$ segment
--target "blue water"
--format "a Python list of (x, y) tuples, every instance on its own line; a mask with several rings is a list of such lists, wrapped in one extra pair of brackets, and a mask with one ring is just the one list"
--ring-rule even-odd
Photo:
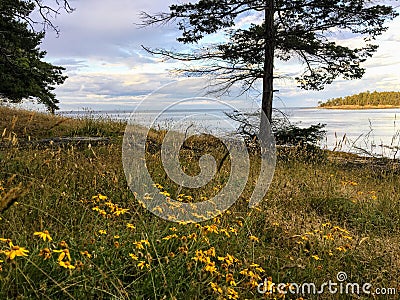
[(326, 124), (325, 128), (327, 132), (326, 139), (322, 141), (321, 146), (331, 150), (349, 151), (361, 154), (372, 154), (376, 156), (394, 157), (399, 158), (400, 156), (398, 153), (400, 145), (400, 109), (377, 109), (355, 110), (338, 110), (311, 108), (289, 108), (284, 111), (289, 115), (291, 122), (298, 123), (304, 126), (320, 123)]
[[(361, 155), (366, 154), (395, 158), (400, 158), (400, 133), (400, 109), (379, 109), (357, 110), (333, 110), (313, 108), (298, 108), (294, 107), (281, 109), (288, 117), (291, 123), (304, 127), (319, 123), (326, 124), (326, 138), (320, 143), (320, 147), (332, 150), (353, 152)], [(225, 131), (232, 132), (238, 124), (227, 118), (222, 110), (210, 109), (203, 109), (199, 110), (171, 110), (160, 114), (156, 111), (141, 111), (131, 115), (132, 111), (82, 111), (60, 112), (60, 114), (67, 116), (81, 117), (85, 116), (110, 118), (116, 120), (132, 120), (136, 123), (148, 126), (153, 123), (153, 127), (162, 127), (173, 128), (180, 119), (184, 123), (179, 126), (191, 126), (187, 124), (200, 124), (202, 129), (209, 133)]]

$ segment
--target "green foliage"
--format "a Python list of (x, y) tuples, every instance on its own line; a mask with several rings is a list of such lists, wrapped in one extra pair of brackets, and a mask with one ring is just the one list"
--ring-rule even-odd
[(29, 99), (34, 100), (45, 105), (50, 112), (54, 112), (58, 108), (57, 103), (59, 102), (52, 91), (54, 90), (54, 85), (58, 85), (63, 83), (67, 77), (62, 75), (63, 67), (55, 66), (42, 60), (47, 55), (45, 51), (40, 50), (39, 46), (44, 36), (44, 32), (35, 32), (30, 27), (30, 15), (35, 8), (34, 2), (19, 0), (0, 0), (0, 98), (4, 101), (14, 103), (18, 103), (25, 99)]
[[(287, 116), (281, 111), (275, 109), (271, 125), (271, 129), (275, 137), (275, 141), (277, 145), (293, 146), (309, 144), (311, 145), (315, 145), (325, 137), (326, 131), (324, 130), (325, 124), (317, 124), (302, 128), (297, 125), (291, 123)], [(260, 112), (248, 113), (242, 113), (238, 111), (235, 111), (231, 113), (226, 113), (227, 116), (239, 124), (236, 133), (242, 136), (246, 139), (250, 141), (254, 139), (259, 131), (260, 117)]]
[(388, 105), (391, 106), (400, 106), (400, 92), (390, 91), (392, 92), (379, 92), (375, 91), (371, 93), (372, 92), (366, 91), (368, 92), (364, 92), (357, 94), (353, 95), (344, 97), (340, 97), (331, 99), (323, 103), (320, 103), (319, 107), (332, 107), (345, 105), (368, 106)]
[(310, 127), (302, 128), (298, 126), (291, 124), (276, 129), (275, 134), (276, 143), (279, 145), (290, 145), (295, 146), (301, 144), (317, 144), (325, 135), (326, 131), (324, 130), (325, 124), (319, 124), (308, 126)]

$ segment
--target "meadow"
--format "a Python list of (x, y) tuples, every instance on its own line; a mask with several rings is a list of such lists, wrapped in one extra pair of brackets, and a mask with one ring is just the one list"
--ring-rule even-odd
[[(278, 148), (275, 174), (265, 199), (255, 208), (249, 209), (247, 205), (259, 167), (259, 162), (253, 156), (248, 183), (238, 201), (225, 213), (211, 220), (199, 223), (175, 223), (158, 218), (144, 208), (127, 185), (121, 159), (122, 140), (126, 124), (105, 119), (72, 119), (0, 106), (0, 299), (372, 299), (397, 299), (400, 288), (400, 166), (395, 160), (362, 158), (349, 154), (324, 151), (310, 151), (300, 147)], [(160, 164), (158, 153), (165, 131), (153, 131), (149, 137), (146, 158), (161, 194), (184, 202), (196, 201), (215, 195), (222, 188), (230, 160), (224, 161), (217, 178), (201, 190), (181, 190), (168, 179)], [(338, 272), (345, 272), (349, 283), (370, 284), (369, 294), (330, 293), (327, 288), (323, 294), (292, 293), (294, 283), (313, 283), (318, 287), (329, 281), (339, 283)], [(203, 149), (189, 147), (181, 151), (182, 164), (189, 175), (198, 172), (198, 151), (214, 154), (218, 162), (222, 160), (220, 145), (212, 140), (202, 140)], [(78, 137), (82, 136), (105, 137), (96, 142), (74, 141), (60, 143), (53, 137)], [(256, 290), (260, 283), (269, 288), (260, 293)]]

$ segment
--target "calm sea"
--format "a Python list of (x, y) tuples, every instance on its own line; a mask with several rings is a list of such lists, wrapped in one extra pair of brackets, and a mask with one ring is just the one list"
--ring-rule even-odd
[[(306, 127), (318, 123), (326, 124), (325, 128), (327, 132), (326, 137), (321, 143), (320, 147), (332, 150), (353, 152), (359, 154), (372, 154), (376, 156), (382, 156), (394, 158), (400, 158), (400, 109), (379, 109), (357, 110), (333, 110), (313, 108), (298, 108), (297, 107), (280, 109), (289, 117), (290, 122), (302, 127)], [(135, 123), (149, 126), (156, 119), (157, 121), (155, 126), (165, 126), (173, 128), (179, 119), (184, 123), (190, 122), (201, 124), (206, 131), (212, 132), (213, 130), (228, 131), (233, 131), (237, 124), (226, 117), (223, 111), (212, 109), (202, 109), (200, 110), (172, 110), (159, 115), (158, 112), (150, 111), (146, 111), (138, 112), (131, 116), (131, 111), (81, 111), (61, 112), (59, 113), (66, 116), (81, 117), (99, 117), (108, 118), (116, 120), (127, 120), (132, 116)]]

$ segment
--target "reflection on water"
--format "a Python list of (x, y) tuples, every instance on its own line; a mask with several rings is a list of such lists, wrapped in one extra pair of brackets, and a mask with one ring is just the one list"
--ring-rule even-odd
[(321, 144), (321, 146), (331, 150), (349, 151), (361, 154), (365, 152), (372, 153), (377, 156), (394, 157), (400, 158), (399, 148), (400, 146), (400, 109), (339, 110), (310, 108), (287, 108), (283, 111), (288, 114), (291, 122), (300, 122), (301, 126), (308, 126), (312, 124), (322, 123), (326, 124), (327, 137)]
[[(285, 108), (281, 110), (288, 115), (290, 121), (302, 127), (306, 127), (314, 124), (321, 123), (326, 124), (326, 128), (327, 134), (325, 140), (321, 142), (321, 147), (332, 150), (345, 151), (349, 151), (361, 154), (366, 152), (371, 153), (377, 156), (394, 157), (400, 158), (400, 109), (379, 109), (357, 110), (336, 110), (312, 108)], [(157, 118), (158, 112), (152, 111), (141, 112), (135, 116), (135, 121), (140, 124), (148, 126), (152, 123), (152, 120), (157, 119), (155, 126), (173, 128), (175, 123), (183, 118), (195, 115), (194, 120), (197, 119), (207, 133), (225, 131), (232, 131), (232, 122), (226, 120), (226, 116), (223, 111), (214, 109), (202, 109), (200, 110), (174, 111), (165, 112)], [(116, 120), (128, 120), (132, 111), (104, 111), (94, 112), (74, 111), (72, 112), (61, 112), (61, 115), (79, 117), (86, 116), (110, 118)]]

